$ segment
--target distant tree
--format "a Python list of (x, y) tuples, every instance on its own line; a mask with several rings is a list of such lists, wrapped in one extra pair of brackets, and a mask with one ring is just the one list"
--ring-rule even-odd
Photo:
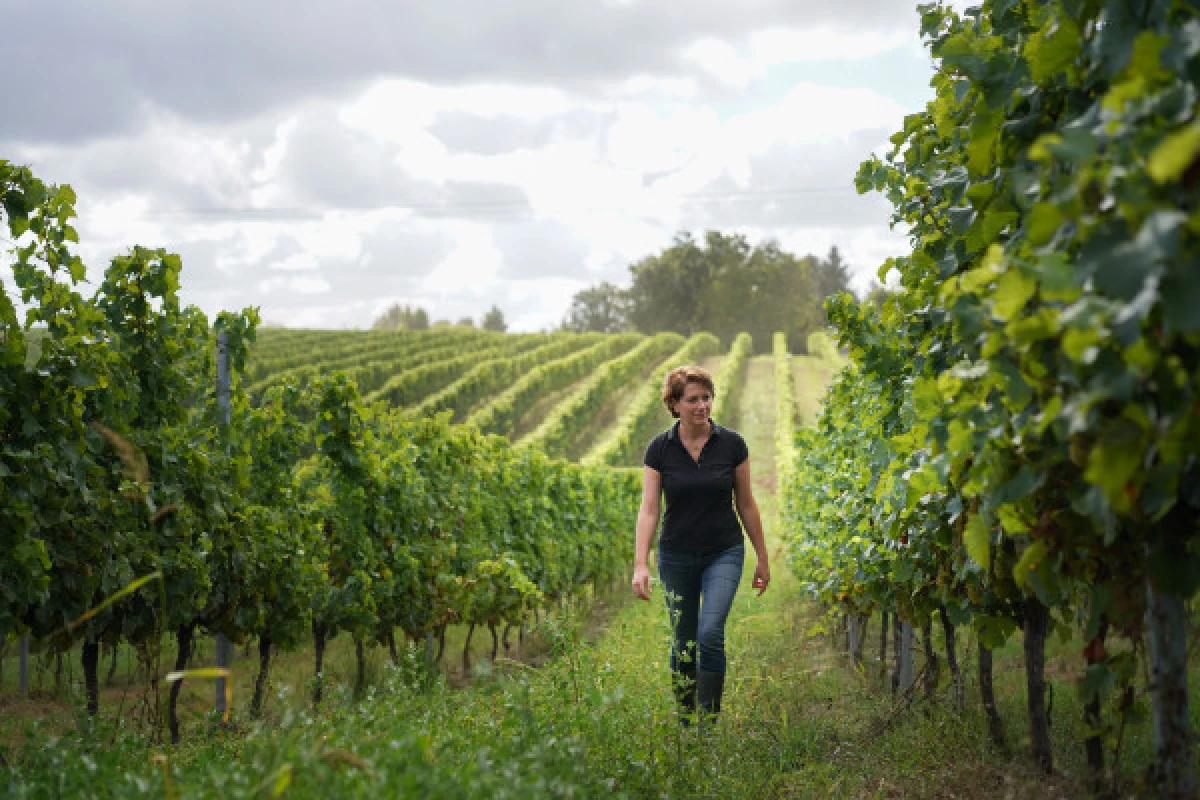
[(564, 330), (582, 333), (589, 332), (616, 333), (628, 330), (631, 324), (629, 317), (630, 306), (628, 292), (609, 282), (602, 282), (596, 286), (581, 290), (574, 295), (570, 308), (562, 326)]
[(372, 329), (381, 330), (393, 329), (412, 330), (427, 330), (430, 326), (429, 314), (425, 309), (411, 307), (407, 305), (394, 304), (373, 321)]
[(816, 261), (816, 278), (819, 301), (822, 311), (822, 320), (824, 323), (824, 300), (829, 297), (841, 293), (850, 291), (850, 275), (848, 267), (836, 245), (833, 245), (825, 259)]
[(882, 309), (884, 301), (892, 292), (873, 278), (864, 296), (863, 301)]
[(707, 329), (728, 344), (741, 330), (751, 332), (757, 352), (769, 351), (774, 331), (785, 331), (790, 341), (802, 347), (808, 333), (822, 322), (816, 278), (816, 258), (799, 258), (782, 250), (774, 241), (752, 247), (742, 235), (725, 235), (710, 230), (701, 244), (685, 233), (677, 235), (672, 246), (631, 266), (634, 281), (629, 291), (630, 319), (636, 330), (647, 333), (669, 330), (687, 335)]
[(494, 304), (491, 309), (484, 315), (481, 321), (481, 327), (485, 330), (499, 332), (506, 332), (507, 326), (503, 312)]
[(455, 325), (459, 327), (474, 328), (475, 326), (475, 322), (470, 316), (460, 318)]

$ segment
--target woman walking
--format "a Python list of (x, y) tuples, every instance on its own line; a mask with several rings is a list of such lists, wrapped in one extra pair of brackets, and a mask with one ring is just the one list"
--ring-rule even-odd
[(660, 498), (665, 495), (666, 505), (658, 548), (658, 565), (674, 633), (670, 657), (673, 688), (687, 725), (698, 710), (711, 719), (720, 709), (726, 670), (724, 628), (741, 576), (744, 558), (743, 525), (758, 557), (752, 585), (761, 597), (771, 579), (760, 516), (752, 493), (748, 448), (738, 432), (718, 425), (709, 417), (715, 390), (710, 373), (698, 367), (679, 367), (667, 373), (661, 399), (678, 422), (650, 442), (644, 457), (643, 494), (636, 527), (635, 564), (631, 588), (640, 599), (650, 600), (649, 550), (659, 518)]

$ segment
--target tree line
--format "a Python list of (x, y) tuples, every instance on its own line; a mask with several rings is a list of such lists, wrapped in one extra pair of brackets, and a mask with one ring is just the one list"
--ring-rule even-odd
[[(804, 343), (809, 333), (827, 325), (824, 307), (825, 299), (851, 290), (849, 266), (835, 244), (824, 258), (812, 255), (796, 257), (771, 240), (752, 246), (744, 235), (707, 231), (699, 241), (687, 232), (678, 233), (669, 247), (630, 266), (631, 284), (627, 289), (605, 281), (575, 293), (560, 329), (573, 332), (636, 333), (676, 332), (688, 336), (705, 330), (716, 334), (726, 348), (742, 330), (751, 334), (756, 352), (769, 352), (773, 333), (783, 330), (791, 342)], [(472, 317), (431, 322), (429, 312), (421, 307), (393, 304), (374, 321), (373, 329), (424, 330), (447, 326), (477, 327)], [(478, 328), (503, 332), (508, 328), (503, 312), (495, 305), (481, 317)], [(878, 305), (888, 292), (874, 282), (863, 299)]]
[[(429, 312), (423, 308), (406, 304), (395, 303), (377, 316), (372, 325), (373, 330), (411, 330), (415, 331), (449, 327), (459, 327), (473, 328), (477, 325), (472, 317), (465, 316), (453, 323), (448, 320), (438, 320), (431, 322)], [(481, 318), (478, 327), (484, 330), (499, 332), (507, 332), (508, 325), (502, 310), (494, 304)]]
[(850, 290), (849, 267), (835, 245), (825, 257), (796, 257), (771, 240), (752, 246), (743, 235), (708, 231), (699, 241), (688, 233), (677, 234), (671, 246), (630, 266), (631, 285), (625, 289), (606, 281), (580, 291), (573, 298), (562, 327), (569, 330), (614, 332), (632, 330), (644, 333), (671, 331), (689, 336), (703, 330), (716, 334), (727, 347), (742, 330), (752, 334), (755, 352), (768, 352), (775, 331), (784, 331), (792, 342), (806, 342), (807, 334), (826, 325), (823, 306), (825, 298)]

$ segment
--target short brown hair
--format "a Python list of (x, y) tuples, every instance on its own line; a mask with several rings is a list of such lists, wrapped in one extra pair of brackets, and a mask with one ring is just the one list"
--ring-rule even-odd
[(715, 387), (711, 374), (706, 370), (697, 366), (680, 366), (669, 371), (666, 375), (664, 380), (661, 398), (663, 403), (672, 416), (678, 418), (678, 413), (673, 409), (674, 404), (680, 401), (686, 389), (687, 383), (696, 383), (705, 387), (715, 397)]

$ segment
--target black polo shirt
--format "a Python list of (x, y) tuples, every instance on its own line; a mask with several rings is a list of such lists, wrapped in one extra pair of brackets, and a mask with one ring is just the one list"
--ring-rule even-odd
[(664, 550), (693, 552), (705, 554), (725, 549), (741, 542), (743, 533), (733, 502), (735, 468), (748, 459), (748, 449), (743, 438), (735, 431), (712, 423), (712, 433), (703, 447), (698, 460), (694, 460), (680, 439), (678, 420), (671, 428), (656, 436), (647, 447), (643, 464), (656, 470), (661, 476), (666, 503), (659, 546)]

